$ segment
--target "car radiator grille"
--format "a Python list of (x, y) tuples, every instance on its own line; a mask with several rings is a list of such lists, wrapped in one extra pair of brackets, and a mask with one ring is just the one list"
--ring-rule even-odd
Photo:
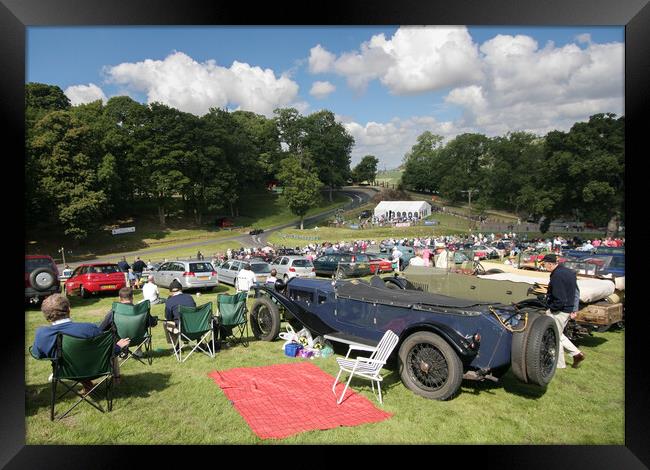
[(429, 288), (428, 284), (424, 283), (416, 282), (411, 281), (411, 282), (415, 287), (420, 289), (425, 292), (429, 292)]

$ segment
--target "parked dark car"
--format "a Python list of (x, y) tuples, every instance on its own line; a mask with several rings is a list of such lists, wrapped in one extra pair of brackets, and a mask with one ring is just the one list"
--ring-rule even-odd
[(58, 269), (53, 259), (48, 255), (25, 255), (25, 301), (32, 303), (37, 304), (51, 294), (60, 292), (60, 282)]
[(316, 275), (341, 278), (366, 276), (371, 274), (371, 259), (368, 254), (358, 253), (334, 253), (323, 255), (313, 260), (313, 263)]
[(255, 229), (253, 229), (249, 231), (249, 235), (256, 235), (264, 233), (264, 230), (259, 228)]
[(511, 368), (519, 380), (545, 388), (554, 376), (560, 337), (554, 321), (543, 313), (543, 306), (522, 303), (509, 305), (460, 299), (416, 290), (405, 279), (392, 277), (383, 280), (376, 276), (368, 282), (359, 279), (336, 281), (295, 278), (285, 284), (278, 280), (274, 288), (262, 286), (255, 288), (255, 300), (250, 310), (252, 330), (256, 338), (271, 341), (279, 334), (282, 310), (285, 316), (309, 329), (313, 336), (332, 335), (362, 344), (376, 344), (389, 328), (399, 336), (399, 342), (391, 357), (397, 359), (400, 376), (404, 385), (415, 393), (430, 399), (446, 400), (457, 394), (463, 379), (496, 380)]

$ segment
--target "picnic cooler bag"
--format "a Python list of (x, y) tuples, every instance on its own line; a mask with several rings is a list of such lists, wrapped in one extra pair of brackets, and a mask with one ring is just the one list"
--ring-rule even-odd
[(294, 357), (298, 356), (298, 355), (303, 348), (303, 346), (298, 343), (293, 342), (285, 345), (285, 355), (289, 357)]

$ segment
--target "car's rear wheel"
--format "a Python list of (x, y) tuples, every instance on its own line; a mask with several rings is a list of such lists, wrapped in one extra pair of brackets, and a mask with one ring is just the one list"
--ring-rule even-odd
[(556, 370), (558, 354), (563, 353), (560, 349), (560, 336), (555, 321), (547, 315), (541, 315), (533, 322), (526, 346), (526, 366), (528, 382), (542, 387), (546, 387), (552, 379)]
[(264, 297), (259, 297), (253, 303), (250, 316), (252, 332), (256, 339), (267, 341), (272, 341), (279, 335), (281, 319), (278, 306), (269, 299)]
[(401, 379), (405, 386), (415, 393), (424, 397), (437, 400), (446, 400), (455, 396), (461, 385), (463, 374), (462, 364), (457, 354), (446, 341), (436, 334), (425, 331), (412, 334), (402, 344), (399, 350), (399, 366)]

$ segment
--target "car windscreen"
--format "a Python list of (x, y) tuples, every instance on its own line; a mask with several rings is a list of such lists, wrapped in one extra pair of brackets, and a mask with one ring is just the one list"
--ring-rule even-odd
[(202, 263), (190, 263), (189, 266), (190, 268), (190, 272), (212, 272), (213, 270), (212, 264), (208, 262), (204, 262)]
[[(121, 272), (118, 266), (116, 265), (103, 265), (101, 266), (95, 266), (94, 269), (94, 273), (110, 274), (115, 273)], [(89, 271), (90, 274), (93, 271)]]
[(269, 264), (267, 263), (253, 263), (249, 265), (251, 269), (254, 273), (259, 273), (270, 272), (271, 268)]
[(292, 265), (294, 267), (305, 268), (309, 268), (313, 267), (313, 265), (312, 261), (305, 259), (294, 259)]
[(50, 259), (44, 258), (36, 258), (32, 259), (25, 259), (25, 273), (29, 273), (39, 268), (45, 267), (52, 268), (52, 263)]

